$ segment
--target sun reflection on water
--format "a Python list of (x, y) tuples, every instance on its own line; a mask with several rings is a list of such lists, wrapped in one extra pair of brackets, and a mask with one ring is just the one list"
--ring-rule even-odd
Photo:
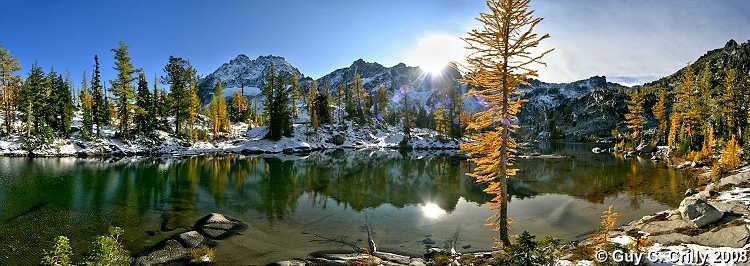
[(420, 207), (424, 216), (430, 219), (434, 219), (438, 218), (443, 215), (447, 212), (440, 208), (437, 204), (433, 203), (427, 203)]

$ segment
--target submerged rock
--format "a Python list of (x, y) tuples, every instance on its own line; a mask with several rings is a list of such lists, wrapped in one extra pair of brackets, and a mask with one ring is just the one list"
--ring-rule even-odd
[(191, 248), (197, 247), (203, 242), (205, 238), (199, 233), (196, 231), (190, 231), (178, 235), (177, 237), (186, 247)]
[(230, 220), (223, 215), (218, 213), (211, 213), (197, 221), (194, 228), (200, 232), (203, 235), (211, 239), (223, 239), (236, 234), (246, 229), (247, 225), (237, 220)]
[(141, 255), (136, 257), (133, 265), (144, 265), (164, 264), (187, 258), (188, 250), (177, 241), (173, 239), (169, 239), (159, 243), (148, 250)]
[(692, 197), (686, 197), (680, 204), (678, 209), (684, 220), (698, 228), (704, 227), (721, 219), (723, 215), (721, 212), (711, 205), (700, 199)]

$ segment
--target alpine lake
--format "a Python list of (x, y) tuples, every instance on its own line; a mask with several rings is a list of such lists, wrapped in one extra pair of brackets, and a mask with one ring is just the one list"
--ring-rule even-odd
[[(466, 160), (456, 159), (450, 151), (337, 150), (318, 152), (307, 155), (212, 156), (208, 155), (185, 158), (32, 158), (0, 157), (0, 265), (34, 265), (39, 262), (43, 249), (50, 249), (54, 238), (60, 234), (69, 237), (77, 261), (96, 235), (105, 235), (109, 226), (121, 226), (125, 231), (123, 242), (133, 255), (176, 233), (188, 230), (199, 218), (214, 212), (242, 221), (249, 227), (240, 234), (220, 241), (215, 249), (218, 265), (264, 265), (271, 262), (308, 257), (314, 252), (330, 250), (354, 251), (352, 247), (367, 247), (367, 220), (379, 250), (420, 257), (428, 247), (452, 248), (461, 253), (491, 250), (496, 233), (483, 224), (494, 212), (485, 205), (492, 198), (483, 192), (484, 184), (478, 184), (464, 174), (472, 167)], [(568, 241), (588, 236), (598, 227), (602, 214), (609, 206), (622, 215), (617, 223), (624, 224), (650, 214), (677, 206), (684, 197), (683, 191), (697, 185), (690, 172), (678, 170), (642, 157), (625, 158), (617, 154), (591, 152), (593, 147), (607, 148), (609, 144), (540, 143), (538, 152), (563, 156), (532, 158), (517, 158), (515, 166), (520, 172), (508, 180), (511, 197), (508, 209), (512, 235), (527, 231), (538, 237), (549, 235)]]

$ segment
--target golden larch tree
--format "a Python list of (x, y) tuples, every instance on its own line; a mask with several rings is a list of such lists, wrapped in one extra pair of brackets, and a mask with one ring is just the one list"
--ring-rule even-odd
[(467, 73), (462, 81), (472, 87), (466, 95), (475, 98), (486, 108), (474, 115), (468, 125), (467, 130), (474, 133), (470, 136), (477, 141), (461, 144), (461, 150), (468, 153), (471, 162), (477, 165), (468, 175), (490, 185), (484, 191), (495, 196), (488, 204), (490, 208), (499, 212), (487, 219), (487, 225), (499, 232), (499, 238), (495, 240), (496, 248), (509, 246), (507, 207), (508, 195), (506, 178), (516, 174), (517, 169), (511, 168), (512, 161), (517, 145), (510, 134), (518, 128), (516, 115), (524, 100), (516, 89), (517, 85), (526, 84), (527, 77), (537, 76), (537, 72), (530, 67), (535, 64), (546, 65), (540, 61), (543, 56), (552, 51), (552, 49), (544, 51), (536, 55), (532, 55), (531, 50), (537, 47), (541, 41), (549, 37), (548, 33), (540, 37), (532, 31), (543, 19), (533, 17), (533, 11), (528, 10), (530, 0), (489, 0), (485, 3), (491, 12), (481, 14), (475, 19), (484, 25), (480, 30), (474, 29), (468, 32), (468, 37), (463, 39), (472, 53), (467, 58)]

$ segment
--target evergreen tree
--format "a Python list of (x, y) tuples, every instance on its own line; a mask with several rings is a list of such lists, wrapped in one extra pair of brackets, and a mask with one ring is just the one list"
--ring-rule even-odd
[(135, 99), (135, 91), (131, 83), (135, 80), (134, 75), (136, 71), (133, 66), (132, 61), (128, 54), (128, 50), (129, 46), (120, 41), (119, 48), (110, 50), (115, 53), (115, 64), (114, 68), (117, 72), (117, 78), (110, 81), (114, 105), (117, 110), (118, 130), (126, 138), (130, 137), (131, 133), (131, 128), (132, 118), (135, 108), (133, 102)]
[(318, 92), (317, 86), (317, 82), (313, 79), (311, 86), (308, 90), (307, 101), (307, 109), (310, 120), (311, 126), (315, 135), (317, 140), (319, 136), (318, 131), (319, 127), (319, 123), (318, 114), (316, 108), (316, 103)]
[(401, 148), (405, 148), (408, 146), (408, 142), (411, 138), (411, 130), (415, 125), (416, 111), (413, 104), (410, 96), (409, 89), (406, 85), (402, 85), (400, 92), (402, 94), (401, 105), (401, 119), (403, 130), (404, 135), (400, 145)]
[(315, 113), (318, 120), (318, 124), (331, 124), (332, 120), (330, 108), (330, 94), (326, 91), (319, 91), (315, 100)]
[(298, 112), (297, 102), (303, 98), (298, 78), (295, 73), (292, 73), (290, 80), (291, 100), (292, 109), (291, 110), (291, 114), (294, 118), (298, 117)]
[(146, 78), (144, 71), (139, 71), (138, 76), (138, 85), (136, 98), (135, 113), (134, 120), (136, 127), (135, 129), (138, 134), (150, 134), (154, 130), (155, 118), (156, 114), (155, 114), (152, 96)]
[(275, 64), (272, 63), (270, 67), (270, 71), (267, 77), (266, 83), (262, 90), (262, 93), (264, 97), (263, 106), (264, 110), (263, 111), (263, 121), (270, 121), (271, 106), (272, 106), (274, 95), (274, 87), (276, 83), (276, 75)]
[(18, 108), (17, 103), (19, 91), (23, 83), (22, 78), (19, 76), (14, 74), (14, 72), (21, 70), (21, 66), (17, 58), (11, 56), (9, 51), (0, 46), (0, 100), (1, 100), (0, 104), (4, 129), (4, 134), (12, 134), (15, 130), (13, 124), (15, 120), (15, 113)]
[(46, 126), (46, 122), (43, 117), (41, 111), (46, 105), (46, 100), (47, 80), (43, 71), (36, 62), (32, 66), (28, 76), (19, 92), (18, 105), (21, 112), (21, 120), (26, 122), (25, 123), (26, 132), (27, 136), (40, 132), (42, 128)]
[(96, 135), (101, 137), (101, 127), (109, 125), (109, 109), (100, 79), (99, 63), (97, 54), (94, 57), (95, 62), (94, 71), (92, 78), (91, 85), (91, 91), (93, 103), (92, 108), (92, 114), (93, 122), (96, 126)]
[(279, 73), (278, 77), (271, 72), (268, 79), (270, 81), (274, 81), (269, 87), (267, 83), (267, 87), (263, 89), (269, 94), (273, 96), (267, 100), (270, 104), (265, 107), (268, 114), (268, 131), (265, 138), (273, 140), (277, 140), (284, 136), (292, 136), (291, 110), (289, 106), (290, 102), (290, 93), (289, 88), (286, 84), (286, 79), (283, 73)]
[(59, 118), (59, 114), (62, 113), (63, 108), (61, 99), (59, 99), (64, 86), (65, 86), (63, 78), (52, 68), (48, 74), (44, 93), (45, 95), (45, 104), (46, 108), (43, 108), (38, 111), (42, 115), (45, 122), (51, 128), (53, 132), (62, 132), (62, 124)]
[(87, 78), (86, 71), (84, 70), (81, 87), (80, 91), (78, 95), (82, 114), (82, 118), (81, 137), (87, 140), (91, 138), (93, 133), (93, 108), (94, 102), (93, 97), (88, 87), (88, 83)]
[(388, 99), (388, 94), (386, 88), (382, 84), (378, 86), (375, 92), (375, 98), (373, 103), (375, 116), (380, 121), (384, 120), (387, 113)]
[(344, 103), (344, 98), (345, 98), (344, 94), (345, 94), (343, 85), (340, 82), (336, 87), (335, 109), (335, 115), (338, 122), (340, 125), (343, 121), (342, 120), (342, 115), (344, 108), (343, 109)]
[(487, 108), (477, 113), (469, 124), (467, 129), (477, 132), (471, 136), (479, 141), (461, 144), (461, 150), (467, 151), (471, 161), (477, 165), (473, 172), (466, 174), (482, 182), (490, 183), (484, 191), (495, 196), (488, 204), (491, 209), (498, 210), (497, 214), (488, 219), (495, 230), (499, 231), (499, 239), (496, 239), (496, 246), (509, 247), (507, 207), (508, 198), (507, 178), (515, 174), (517, 169), (509, 168), (512, 164), (511, 160), (517, 146), (510, 133), (520, 127), (515, 122), (520, 106), (524, 101), (515, 89), (520, 84), (524, 84), (528, 76), (536, 76), (536, 72), (528, 67), (535, 63), (541, 63), (539, 59), (552, 50), (545, 51), (536, 56), (531, 55), (529, 50), (538, 46), (539, 42), (549, 37), (549, 35), (537, 36), (532, 30), (541, 22), (542, 18), (533, 18), (532, 11), (528, 11), (529, 0), (487, 0), (490, 13), (481, 13), (476, 19), (484, 25), (481, 30), (471, 30), (468, 37), (464, 39), (473, 53), (467, 58), (469, 71), (464, 81), (475, 88), (468, 91), (469, 96), (484, 99)]
[(181, 133), (183, 123), (187, 118), (188, 109), (190, 108), (191, 102), (189, 95), (189, 86), (187, 77), (195, 74), (193, 73), (187, 73), (188, 71), (189, 62), (181, 58), (170, 56), (168, 64), (164, 68), (165, 75), (160, 78), (161, 83), (170, 86), (169, 93), (169, 108), (170, 112), (175, 118), (175, 132), (179, 134)]

